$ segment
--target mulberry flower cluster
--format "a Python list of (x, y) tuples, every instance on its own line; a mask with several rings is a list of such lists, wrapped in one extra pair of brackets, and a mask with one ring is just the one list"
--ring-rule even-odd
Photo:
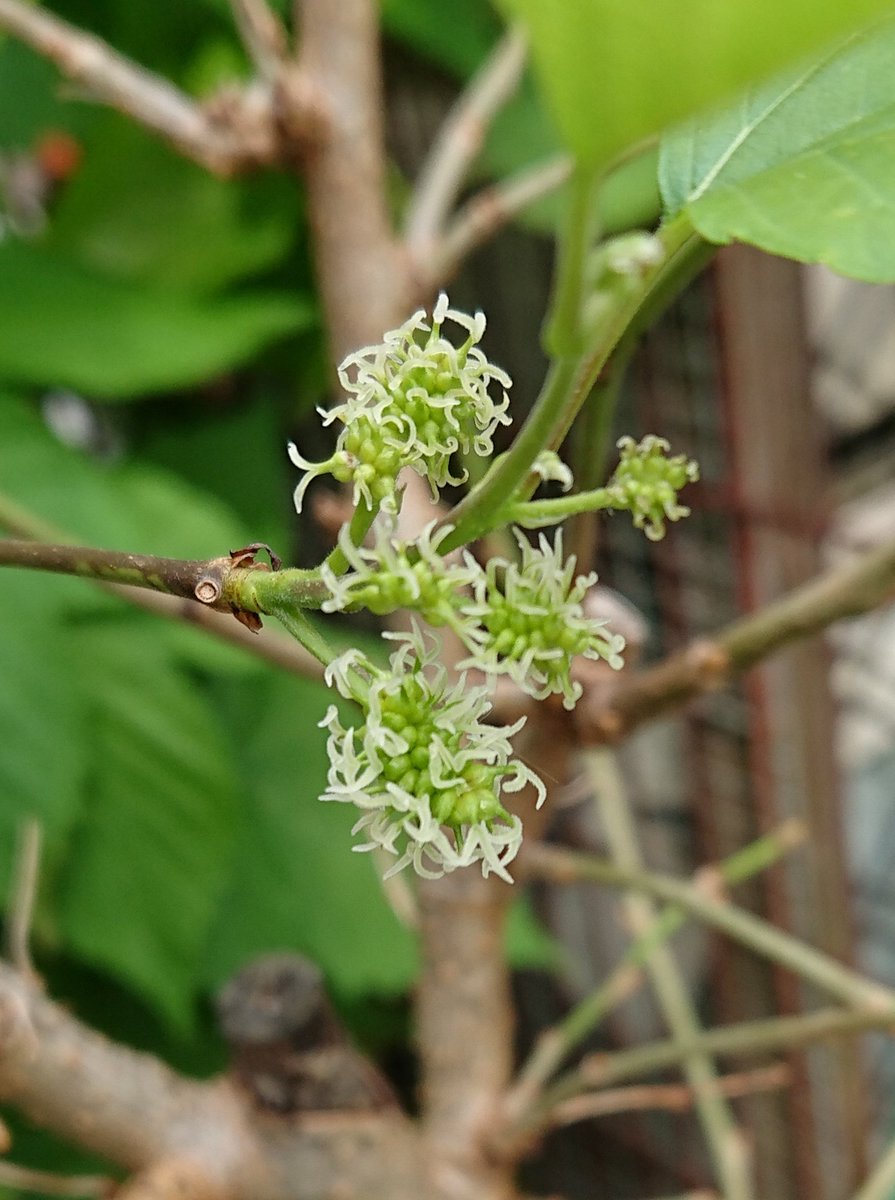
[(532, 546), (519, 531), (514, 531), (522, 555), (519, 563), (493, 557), (475, 583), (475, 601), (465, 606), (465, 614), (477, 620), (472, 637), (474, 652), (461, 666), (475, 666), (489, 674), (508, 674), (524, 691), (539, 700), (553, 694), (562, 694), (564, 707), (571, 710), (582, 694), (581, 684), (571, 679), (571, 666), (574, 656), (604, 660), (615, 669), (621, 669), (624, 638), (607, 631), (603, 622), (587, 617), (581, 604), (589, 588), (597, 582), (596, 572), (575, 577), (576, 557), (563, 558), (562, 534), (559, 530), (552, 545), (542, 533), (536, 546)]
[(322, 724), (328, 731), (329, 775), (324, 800), (352, 803), (362, 812), (353, 829), (366, 839), (353, 848), (363, 851), (380, 848), (397, 858), (386, 877), (411, 865), (418, 874), (431, 878), (480, 861), (484, 875), (493, 873), (510, 882), (507, 866), (518, 853), (522, 837), (521, 819), (505, 810), (501, 795), (534, 786), (539, 807), (545, 796), (544, 784), (527, 766), (512, 758), (511, 738), (524, 722), (524, 718), (507, 728), (485, 723), (491, 707), (485, 687), (468, 687), (464, 675), (451, 684), (438, 660), (440, 645), (434, 636), (426, 643), (416, 626), (412, 633), (391, 635), (398, 643), (387, 671), (380, 670), (354, 650), (331, 663), (326, 678), (347, 698), (361, 699), (363, 722), (356, 727), (342, 725), (336, 706), (331, 706)]
[(648, 435), (638, 443), (628, 436), (619, 440), (620, 461), (606, 488), (612, 507), (631, 511), (636, 528), (642, 529), (650, 540), (659, 541), (665, 536), (665, 520), (673, 522), (689, 515), (690, 509), (679, 503), (677, 493), (685, 484), (699, 480), (698, 464), (684, 455), (668, 457), (669, 443), (661, 437)]
[[(396, 512), (399, 504), (397, 477), (401, 468), (410, 467), (429, 480), (435, 497), (440, 486), (466, 482), (466, 470), (453, 474), (452, 457), (458, 452), (490, 456), (496, 427), (509, 424), (507, 389), (512, 380), (477, 348), (487, 325), (482, 312), (472, 317), (449, 307), (446, 294), (440, 294), (429, 325), (422, 309), (398, 329), (386, 333), (382, 342), (349, 355), (339, 367), (339, 379), (349, 399), (322, 415), (325, 424), (339, 422), (344, 426), (332, 457), (318, 464), (307, 461), (293, 444), (288, 447), (291, 460), (306, 473), (295, 491), (295, 504), (300, 512), (305, 491), (312, 479), (328, 473), (340, 482), (353, 484), (354, 503)], [(467, 333), (459, 348), (441, 334), (445, 321), (451, 321)], [(493, 382), (500, 390), (500, 400), (494, 400), (488, 391)]]
[[(290, 444), (290, 457), (305, 473), (294, 494), (299, 511), (309, 482), (323, 473), (352, 486), (355, 506), (366, 506), (365, 521), (345, 524), (338, 537), (339, 551), (320, 566), (319, 577), (328, 590), (323, 612), (367, 610), (379, 615), (407, 608), (434, 628), (449, 626), (468, 651), (458, 670), (482, 672), (487, 680), (504, 673), (536, 700), (556, 695), (572, 710), (583, 690), (571, 674), (577, 656), (621, 667), (625, 640), (585, 613), (584, 600), (597, 578), (594, 573), (576, 575), (576, 558), (564, 555), (561, 530), (532, 544), (517, 528), (518, 558), (492, 557), (484, 568), (469, 551), (443, 553), (452, 528), (431, 523), (412, 543), (398, 538), (399, 472), (408, 466), (430, 481), (434, 497), (443, 485), (466, 481), (456, 454), (491, 455), (497, 426), (507, 423), (509, 377), (478, 350), (486, 319), (452, 310), (442, 293), (429, 320), (422, 309), (379, 343), (347, 357), (338, 371), (347, 399), (324, 415), (324, 422), (342, 424), (334, 453), (324, 462), (310, 463)], [(329, 775), (324, 800), (351, 803), (361, 812), (352, 830), (362, 838), (355, 850), (381, 849), (395, 858), (389, 876), (409, 866), (422, 876), (433, 877), (474, 863), (505, 880), (522, 841), (522, 821), (504, 805), (504, 796), (532, 786), (539, 806), (546, 795), (542, 781), (513, 755), (511, 741), (525, 720), (504, 728), (489, 723), (488, 687), (471, 685), (466, 674), (451, 679), (439, 661), (440, 639), (414, 628), (410, 634), (385, 634), (397, 642), (388, 669), (380, 669), (357, 649), (340, 656), (327, 667), (326, 681), (361, 708), (359, 720), (350, 725), (332, 705), (321, 724), (328, 730)], [(631, 510), (636, 525), (654, 539), (688, 510), (677, 501), (679, 488), (698, 477), (697, 465), (682, 456), (668, 457), (668, 444), (659, 437), (620, 440), (620, 463), (606, 488), (557, 500), (509, 505), (519, 522), (552, 525), (578, 504)], [(542, 451), (531, 466), (537, 477), (570, 492), (573, 474), (554, 451)], [(635, 269), (650, 249), (637, 244), (634, 266), (621, 259), (607, 268), (623, 275)], [(465, 334), (459, 347), (442, 334), (447, 321)], [(372, 521), (372, 545), (356, 545), (360, 530)]]
[(351, 570), (338, 577), (325, 563), (321, 568), (321, 576), (331, 595), (321, 604), (322, 611), (331, 612), (365, 608), (377, 615), (383, 615), (402, 608), (418, 612), (431, 626), (455, 625), (459, 597), (474, 582), (481, 569), (473, 559), (465, 563), (443, 557), (438, 548), (454, 527), (446, 526), (437, 531), (433, 520), (411, 545), (397, 539), (392, 521), (382, 521), (378, 526), (373, 547), (356, 547), (351, 540), (347, 524), (340, 530), (338, 543)]
[(585, 615), (582, 603), (597, 574), (575, 576), (575, 557), (564, 558), (561, 530), (552, 544), (542, 533), (536, 546), (514, 529), (521, 556), (518, 563), (494, 556), (484, 569), (468, 551), (459, 562), (444, 558), (438, 549), (451, 527), (436, 531), (434, 521), (411, 546), (396, 540), (391, 523), (381, 523), (372, 548), (354, 547), (343, 528), (338, 541), (352, 570), (339, 577), (326, 567), (320, 572), (331, 593), (322, 606), (324, 611), (343, 611), (363, 606), (380, 615), (403, 608), (419, 613), (431, 626), (450, 626), (470, 652), (460, 669), (475, 669), (489, 676), (508, 674), (526, 694), (538, 699), (561, 693), (565, 708), (572, 709), (582, 693), (581, 685), (571, 679), (572, 658), (603, 659), (616, 670), (622, 666), (623, 637), (607, 632), (605, 623)]

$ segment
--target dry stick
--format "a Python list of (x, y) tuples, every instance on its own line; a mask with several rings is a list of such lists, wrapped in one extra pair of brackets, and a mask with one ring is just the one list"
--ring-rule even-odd
[[(685, 1112), (692, 1109), (699, 1099), (699, 1094), (689, 1087), (678, 1084), (660, 1084), (656, 1085), (633, 1085), (580, 1095), (557, 1105), (550, 1115), (549, 1124), (551, 1128), (624, 1112), (652, 1110), (659, 1109), (672, 1112)], [(713, 1094), (727, 1098), (736, 1098), (785, 1087), (791, 1082), (791, 1069), (785, 1064), (779, 1063), (765, 1067), (717, 1077), (701, 1089), (702, 1094)]]
[[(724, 1097), (717, 1089), (718, 1072), (711, 1058), (703, 1053), (685, 1059), (683, 1070), (694, 1095), (698, 1115), (722, 1193), (727, 1200), (750, 1200), (753, 1194), (750, 1167), (742, 1134)], [(592, 749), (587, 756), (586, 767), (597, 800), (610, 855), (616, 864), (627, 869), (642, 870), (644, 865), (638, 842), (636, 824), (630, 807), (626, 789), (612, 751)], [(666, 942), (655, 944), (646, 956), (645, 965), (661, 1010), (676, 1043), (685, 1044), (698, 1038), (701, 1026), (677, 962)], [(622, 908), (632, 935), (641, 936), (654, 925), (658, 915), (655, 903), (647, 896), (628, 893), (622, 897)]]
[(895, 1020), (895, 991), (861, 975), (764, 920), (734, 905), (707, 896), (699, 887), (669, 876), (622, 866), (595, 856), (576, 853), (544, 845), (523, 847), (524, 868), (530, 875), (560, 883), (587, 880), (613, 887), (638, 890), (654, 898), (686, 909), (689, 914), (767, 958), (785, 967), (844, 1003), (863, 1009), (871, 1009)]
[(119, 110), (174, 144), (181, 152), (215, 172), (227, 174), (250, 161), (253, 155), (235, 132), (216, 123), (195, 101), (168, 81), (148, 71), (115, 50), (100, 38), (77, 28), (48, 12), (45, 8), (18, 0), (0, 0), (0, 25), (56, 65), (64, 75), (87, 88), (93, 98)]
[(895, 541), (858, 556), (854, 560), (802, 586), (750, 616), (738, 620), (713, 636), (700, 638), (685, 649), (621, 685), (609, 703), (589, 708), (585, 699), (575, 713), (582, 741), (592, 743), (618, 741), (635, 727), (699, 695), (716, 690), (735, 676), (793, 641), (816, 634), (838, 620), (859, 616), (895, 598)]
[(572, 161), (567, 155), (558, 155), (477, 192), (461, 207), (425, 259), (416, 265), (421, 280), (431, 280), (433, 285), (456, 274), (466, 257), (510, 222), (523, 210), (561, 187), (571, 175)]
[[(668, 906), (643, 933), (632, 942), (619, 962), (603, 983), (571, 1010), (559, 1024), (541, 1034), (530, 1057), (519, 1071), (517, 1082), (507, 1100), (507, 1112), (514, 1118), (530, 1105), (548, 1078), (559, 1068), (567, 1054), (616, 1006), (632, 996), (642, 985), (644, 977), (642, 967), (651, 949), (668, 939), (687, 922), (688, 914), (680, 907)], [(803, 823), (795, 818), (781, 824), (777, 830), (757, 840), (715, 866), (701, 868), (694, 880), (694, 886), (717, 895), (726, 886), (744, 881), (773, 864), (787, 851), (804, 842), (807, 832)]]
[[(266, 626), (258, 636), (233, 619), (231, 615), (220, 613), (194, 601), (121, 584), (93, 580), (104, 590), (119, 597), (133, 606), (175, 622), (196, 625), (217, 639), (238, 647), (261, 659), (302, 678), (323, 679), (323, 667), (318, 660), (293, 639), (278, 633)], [(60, 542), (70, 541), (64, 533), (0, 494), (0, 525), (23, 538)]]
[(234, 20), (246, 49), (261, 76), (272, 81), (277, 78), (288, 53), (288, 42), (285, 29), (265, 0), (230, 0)]
[(405, 229), (406, 243), (412, 256), (424, 261), (442, 230), (463, 184), (470, 166), (480, 152), (489, 127), (497, 113), (518, 87), (526, 61), (526, 40), (520, 29), (511, 29), (501, 39), (490, 56), (469, 83), (443, 122), (418, 179), (408, 212)]
[(22, 824), (6, 927), (6, 956), (12, 964), (25, 978), (37, 978), (30, 953), (30, 935), (38, 885), (42, 832), (40, 822), (31, 817)]
[(56, 1004), (7, 965), (0, 962), (0, 1098), (42, 1126), (135, 1174), (120, 1194), (143, 1200), (204, 1200), (250, 1196), (255, 1200), (315, 1200), (322, 1195), (388, 1195), (391, 1200), (415, 1200), (429, 1193), (427, 1168), (412, 1124), (399, 1111), (304, 1113), (300, 1122), (280, 1118), (256, 1109), (245, 1092), (224, 1078), (200, 1082), (182, 1078), (154, 1056), (124, 1048), (81, 1024), (65, 1006)]
[[(325, 110), (320, 143), (304, 164), (309, 217), (314, 237), (314, 254), (333, 357), (336, 361), (359, 346), (380, 342), (383, 332), (404, 320), (415, 298), (409, 258), (393, 234), (388, 206), (375, 4), (369, 0), (303, 0), (299, 65)], [(503, 952), (503, 924), (511, 888), (466, 871), (419, 889), (423, 967), (416, 993), (417, 1040), (420, 1050), (423, 1129), (433, 1178), (450, 1171), (469, 1194), (483, 1198), (509, 1192), (509, 1167), (484, 1163), (477, 1144), (487, 1117), (505, 1088), (511, 1066), (512, 1007)]]
[(0, 1185), (13, 1189), (38, 1192), (53, 1196), (72, 1197), (110, 1196), (117, 1183), (112, 1177), (99, 1175), (62, 1175), (37, 1170), (0, 1160)]
[(704, 1052), (716, 1056), (751, 1056), (771, 1051), (788, 1050), (832, 1037), (875, 1030), (895, 1030), (895, 1008), (887, 1010), (849, 1010), (831, 1008), (794, 1016), (772, 1018), (713, 1028), (684, 1044), (664, 1040), (613, 1053), (588, 1056), (579, 1067), (562, 1077), (546, 1092), (541, 1105), (542, 1111), (548, 1112), (558, 1104), (587, 1090), (601, 1088), (678, 1065), (695, 1052)]
[(890, 1200), (895, 1190), (895, 1140), (888, 1147), (866, 1181), (854, 1196), (852, 1200)]

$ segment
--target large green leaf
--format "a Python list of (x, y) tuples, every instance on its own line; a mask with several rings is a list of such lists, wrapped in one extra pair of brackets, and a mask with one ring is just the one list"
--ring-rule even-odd
[(332, 697), (322, 686), (280, 676), (269, 676), (251, 707), (254, 722), (247, 724), (242, 696), (233, 718), (240, 723), (243, 813), (228, 899), (218, 917), (209, 953), (208, 980), (217, 984), (254, 955), (277, 948), (298, 950), (319, 962), (338, 991), (348, 996), (366, 992), (398, 992), (410, 985), (415, 969), (414, 938), (399, 923), (385, 902), (370, 855), (352, 853), (350, 829), (357, 815), (352, 806), (318, 801), (326, 779), (325, 734), (316, 726)]
[(5, 899), (19, 835), (25, 819), (36, 818), (42, 827), (45, 873), (52, 872), (79, 812), (89, 759), (84, 740), (87, 727), (85, 707), (75, 683), (77, 662), (69, 637), (60, 620), (62, 595), (36, 587), (34, 578), (4, 570), (0, 598), (0, 822), (0, 897)]
[(68, 386), (102, 398), (117, 399), (193, 385), (244, 362), (270, 343), (313, 323), (311, 302), (297, 297), (253, 293), (218, 299), (193, 298), (172, 290), (139, 286), (97, 274), (30, 246), (8, 240), (0, 246), (0, 381), (44, 387)]
[[(10, 393), (0, 395), (0, 490), (47, 522), (59, 527), (78, 542), (137, 552), (199, 558), (212, 557), (246, 541), (247, 532), (223, 500), (187, 483), (183, 478), (161, 468), (130, 462), (100, 462), (59, 442), (44, 423), (36, 406)], [(67, 582), (56, 577), (55, 584)]]
[(790, 72), (766, 86), (749, 91), (737, 105), (708, 118), (692, 120), (664, 140), (660, 163), (660, 181), (665, 204), (670, 214), (685, 210), (701, 234), (713, 242), (745, 241), (781, 255), (809, 262), (824, 262), (842, 273), (877, 282), (895, 280), (895, 97), (891, 83), (895, 53), (895, 23), (888, 22), (872, 32), (853, 39), (808, 68)]
[(268, 176), (266, 182), (217, 179), (117, 113), (107, 113), (91, 132), (85, 144), (83, 164), (63, 190), (44, 241), (46, 247), (95, 273), (194, 293), (209, 292), (276, 263), (285, 255), (297, 231), (294, 194), (285, 178)]
[(891, 7), (891, 0), (744, 0), (640, 0), (633, 4), (628, 0), (502, 0), (506, 11), (522, 18), (530, 31), (534, 62), (559, 129), (575, 156), (589, 164), (604, 165), (614, 154), (811, 51)]
[(91, 714), (89, 794), (58, 889), (58, 919), (64, 942), (76, 953), (131, 984), (180, 1025), (188, 1023), (199, 974), (199, 957), (229, 872), (235, 836), (235, 779), (233, 754), (201, 696), (164, 655), (142, 619), (104, 622), (78, 630), (79, 680)]

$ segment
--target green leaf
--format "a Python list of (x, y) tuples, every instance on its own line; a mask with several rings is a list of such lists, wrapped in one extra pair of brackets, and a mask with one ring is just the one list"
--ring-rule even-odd
[[(102, 463), (59, 442), (43, 422), (36, 407), (13, 394), (0, 394), (0, 484), (4, 493), (78, 541), (113, 548), (184, 557), (209, 558), (247, 541), (247, 530), (223, 501), (164, 469), (136, 463)], [(79, 591), (85, 584), (76, 582)]]
[(481, 0), (452, 0), (449, 14), (429, 0), (383, 0), (381, 7), (383, 26), (388, 34), (400, 40), (428, 59), (461, 78), (466, 78), (474, 71), (491, 48), (501, 29), (489, 4)]
[(190, 162), (119, 114), (107, 112), (86, 141), (83, 165), (63, 190), (42, 245), (56, 255), (109, 278), (137, 281), (193, 293), (208, 293), (275, 264), (285, 256), (296, 234), (295, 201), (285, 179), (269, 176), (264, 187), (258, 181), (222, 180)]
[(891, 0), (778, 0), (676, 0), (637, 0), (502, 0), (505, 10), (522, 18), (530, 31), (533, 60), (560, 132), (575, 156), (588, 165), (604, 166), (615, 154), (858, 26), (891, 7)]
[(738, 105), (705, 119), (691, 121), (665, 139), (661, 152), (660, 181), (665, 205), (671, 214), (684, 210), (699, 232), (711, 242), (738, 240), (755, 244), (770, 252), (808, 262), (822, 262), (844, 274), (875, 282), (895, 281), (895, 104), (891, 83), (895, 36), (895, 23), (888, 22), (872, 32), (852, 39), (819, 61), (749, 92)]
[(255, 294), (217, 299), (194, 299), (171, 290), (136, 286), (91, 272), (35, 248), (8, 240), (0, 246), (0, 380), (40, 387), (67, 386), (99, 398), (120, 399), (193, 385), (244, 362), (273, 341), (310, 326), (314, 319), (311, 302), (293, 296)]
[(218, 984), (255, 955), (278, 948), (302, 951), (321, 965), (335, 989), (349, 998), (365, 992), (396, 993), (406, 989), (416, 974), (415, 938), (398, 922), (385, 901), (371, 856), (352, 852), (351, 828), (357, 815), (350, 805), (322, 804), (318, 798), (325, 785), (327, 762), (324, 732), (316, 726), (333, 696), (321, 685), (273, 674), (264, 680), (260, 696), (250, 705), (255, 724), (247, 723), (242, 701), (233, 712), (241, 733), (243, 817), (228, 898), (218, 916), (208, 958), (208, 982)]
[(80, 811), (89, 758), (85, 745), (86, 711), (76, 684), (77, 655), (73, 653), (70, 636), (60, 620), (62, 595), (37, 586), (35, 577), (3, 571), (0, 607), (0, 854), (0, 898), (5, 899), (20, 832), (25, 819), (38, 818), (42, 832), (44, 873), (52, 872)]
[(141, 992), (175, 1023), (188, 1026), (199, 978), (199, 957), (229, 872), (235, 836), (236, 790), (232, 753), (199, 693), (172, 665), (140, 619), (104, 622), (79, 630), (80, 682), (91, 713), (91, 770), (89, 795), (58, 890), (58, 919), (64, 943), (83, 959), (105, 968)]

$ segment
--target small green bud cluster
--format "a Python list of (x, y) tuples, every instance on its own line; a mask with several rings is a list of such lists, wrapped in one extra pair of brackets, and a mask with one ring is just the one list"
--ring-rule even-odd
[(332, 662), (326, 677), (344, 696), (360, 700), (365, 717), (359, 727), (344, 727), (333, 705), (322, 723), (328, 731), (329, 775), (324, 800), (352, 803), (362, 812), (352, 832), (363, 834), (366, 840), (353, 848), (362, 851), (380, 848), (397, 858), (386, 877), (411, 864), (419, 875), (432, 878), (479, 861), (486, 876), (491, 872), (510, 882), (507, 866), (518, 852), (522, 836), (521, 820), (503, 807), (502, 792), (516, 792), (529, 784), (535, 788), (540, 806), (546, 794), (542, 783), (523, 763), (512, 759), (511, 739), (525, 719), (507, 728), (485, 722), (491, 707), (485, 687), (468, 687), (465, 675), (449, 684), (445, 668), (438, 662), (440, 643), (434, 635), (426, 644), (417, 626), (411, 633), (388, 635), (399, 643), (387, 671), (378, 669), (355, 650)]
[(455, 622), (458, 599), (474, 581), (481, 569), (474, 561), (467, 563), (442, 556), (438, 548), (451, 531), (451, 525), (437, 530), (433, 520), (412, 544), (397, 540), (394, 529), (394, 522), (380, 519), (374, 545), (368, 548), (355, 546), (350, 538), (348, 526), (343, 526), (337, 541), (351, 570), (338, 577), (325, 563), (321, 568), (321, 576), (331, 595), (320, 607), (326, 612), (365, 608), (377, 615), (383, 615), (403, 608), (418, 612), (430, 625), (438, 627)]
[[(551, 543), (542, 533), (534, 545), (517, 529), (518, 559), (492, 558), (483, 568), (469, 552), (445, 554), (442, 548), (452, 528), (431, 523), (413, 543), (398, 538), (399, 472), (408, 466), (429, 480), (433, 491), (467, 477), (451, 473), (456, 452), (491, 455), (494, 431), (507, 417), (509, 378), (476, 348), (485, 330), (485, 318), (453, 311), (441, 294), (429, 324), (423, 311), (370, 347), (348, 357), (338, 370), (347, 400), (322, 416), (343, 426), (333, 455), (323, 463), (309, 463), (290, 445), (290, 458), (306, 472), (294, 495), (299, 510), (309, 481), (324, 473), (353, 488), (355, 506), (363, 503), (375, 519), (372, 546), (356, 546), (353, 523), (344, 525), (337, 539), (341, 553), (322, 565), (320, 575), (330, 594), (321, 607), (328, 612), (365, 608), (380, 616), (402, 608), (416, 612), (431, 626), (452, 628), (469, 653), (458, 669), (482, 672), (488, 679), (504, 673), (534, 699), (560, 694), (567, 709), (574, 708), (583, 688), (572, 676), (572, 661), (579, 656), (620, 668), (624, 640), (587, 614), (584, 603), (597, 575), (575, 575), (575, 557), (564, 557), (561, 530)], [(465, 674), (451, 683), (439, 660), (440, 639), (433, 633), (426, 642), (415, 624), (411, 634), (385, 634), (399, 643), (385, 671), (354, 649), (328, 666), (327, 681), (362, 707), (361, 721), (345, 726), (333, 705), (325, 716), (330, 766), (325, 800), (353, 803), (361, 812), (353, 831), (365, 838), (355, 850), (383, 849), (396, 859), (388, 875), (408, 866), (430, 878), (478, 861), (483, 871), (510, 880), (507, 868), (521, 846), (522, 822), (504, 806), (503, 795), (531, 785), (542, 803), (544, 783), (512, 754), (511, 740), (526, 718), (505, 729), (486, 722), (491, 707), (486, 686), (468, 686)], [(678, 489), (698, 477), (697, 465), (682, 456), (668, 457), (668, 443), (653, 436), (619, 441), (621, 460), (607, 487), (581, 497), (596, 507), (625, 508), (653, 540), (688, 510), (677, 502)], [(655, 239), (640, 235), (614, 245), (600, 269), (618, 285), (657, 264)], [(556, 523), (577, 498), (513, 504), (518, 519), (533, 524)], [(573, 474), (553, 451), (542, 451), (533, 464), (533, 473), (570, 491)], [(446, 319), (460, 326), (467, 335), (459, 349), (441, 335)], [(499, 403), (488, 394), (492, 382), (502, 390)], [(341, 559), (349, 568), (339, 575), (330, 564)]]
[(581, 602), (598, 577), (593, 573), (575, 578), (575, 557), (564, 559), (561, 530), (552, 545), (543, 534), (534, 547), (518, 530), (514, 530), (522, 558), (518, 563), (494, 556), (484, 569), (468, 551), (459, 562), (441, 555), (438, 548), (452, 527), (436, 531), (433, 521), (412, 546), (396, 540), (390, 523), (380, 524), (373, 547), (355, 548), (343, 528), (339, 541), (352, 570), (341, 577), (324, 567), (321, 573), (332, 594), (321, 607), (326, 611), (343, 611), (363, 606), (380, 615), (402, 607), (419, 613), (430, 625), (451, 627), (470, 653), (459, 666), (492, 675), (508, 674), (524, 692), (538, 699), (561, 693), (565, 707), (574, 708), (582, 687), (571, 679), (572, 658), (604, 659), (613, 669), (621, 668), (624, 639), (605, 630), (605, 623), (586, 616)]
[(621, 669), (624, 638), (606, 631), (605, 623), (586, 616), (582, 604), (588, 590), (598, 580), (595, 573), (575, 577), (575, 557), (563, 558), (562, 532), (558, 530), (553, 546), (542, 533), (536, 546), (532, 546), (518, 530), (514, 531), (522, 555), (518, 564), (495, 556), (475, 582), (475, 602), (465, 606), (465, 616), (478, 619), (472, 635), (474, 653), (461, 666), (475, 666), (489, 674), (508, 674), (525, 692), (538, 699), (561, 693), (565, 708), (572, 709), (582, 693), (582, 686), (571, 678), (572, 659), (577, 656), (604, 660), (615, 669)]
[[(331, 474), (340, 482), (353, 484), (355, 505), (363, 500), (369, 508), (396, 512), (399, 505), (397, 478), (401, 469), (408, 466), (430, 482), (435, 497), (440, 486), (464, 483), (468, 473), (452, 474), (452, 457), (458, 452), (491, 455), (496, 427), (510, 423), (506, 390), (498, 403), (488, 393), (492, 381), (504, 390), (512, 385), (509, 377), (476, 348), (485, 331), (485, 316), (479, 312), (474, 318), (450, 308), (443, 292), (433, 311), (431, 327), (421, 309), (401, 327), (386, 334), (381, 344), (363, 349), (347, 357), (339, 368), (339, 378), (349, 399), (322, 415), (326, 424), (338, 421), (344, 426), (333, 455), (323, 463), (309, 463), (291, 443), (288, 451), (293, 462), (306, 472), (294, 495), (299, 512), (307, 485), (318, 475)], [(449, 319), (466, 331), (466, 340), (458, 348), (442, 335), (442, 325)]]
[(628, 436), (619, 440), (620, 461), (606, 488), (613, 508), (631, 511), (636, 528), (643, 529), (650, 540), (657, 541), (665, 536), (665, 520), (673, 522), (689, 515), (690, 509), (678, 502), (678, 492), (685, 484), (699, 480), (698, 464), (684, 455), (668, 457), (669, 443), (664, 439), (650, 434), (638, 443)]

